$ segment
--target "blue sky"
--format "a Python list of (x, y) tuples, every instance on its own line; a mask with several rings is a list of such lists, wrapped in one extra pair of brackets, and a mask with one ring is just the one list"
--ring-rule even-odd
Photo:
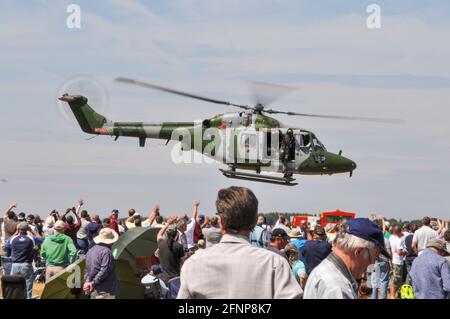
[[(115, 207), (125, 211), (132, 206), (145, 214), (158, 202), (166, 215), (189, 212), (193, 199), (201, 199), (204, 213), (213, 214), (217, 189), (235, 184), (251, 187), (260, 199), (260, 208), (264, 211), (278, 210), (316, 212), (339, 208), (367, 216), (372, 212), (407, 219), (430, 215), (450, 218), (448, 195), (450, 172), (447, 161), (450, 155), (450, 129), (448, 125), (450, 92), (450, 3), (446, 1), (217, 1), (178, 0), (174, 1), (42, 1), (1, 1), (0, 6), (0, 84), (3, 102), (0, 111), (0, 148), (0, 179), (7, 179), (9, 183), (0, 183), (0, 205), (5, 207), (16, 200), (24, 211), (44, 214), (54, 208), (62, 210), (82, 197), (91, 213), (105, 214)], [(108, 103), (101, 110), (112, 120), (181, 121), (206, 118), (231, 109), (121, 85), (111, 81), (118, 76), (130, 76), (181, 89), (241, 103), (251, 103), (246, 80), (258, 80), (295, 86), (298, 90), (275, 103), (272, 107), (301, 112), (403, 118), (407, 123), (399, 126), (279, 117), (281, 121), (314, 131), (331, 152), (341, 150), (359, 164), (354, 176), (298, 177), (299, 186), (291, 188), (227, 180), (217, 172), (221, 165), (175, 165), (170, 160), (170, 147), (161, 146), (161, 141), (149, 142), (145, 149), (137, 148), (137, 141), (122, 138), (115, 142), (104, 136), (87, 141), (69, 112), (56, 103), (56, 98), (64, 84), (79, 75), (94, 79), (105, 87)], [(370, 30), (366, 27), (366, 6), (372, 3), (381, 5), (382, 29)], [(66, 28), (66, 6), (71, 3), (79, 4), (82, 11), (80, 30)], [(90, 97), (94, 109), (101, 100), (94, 93)]]

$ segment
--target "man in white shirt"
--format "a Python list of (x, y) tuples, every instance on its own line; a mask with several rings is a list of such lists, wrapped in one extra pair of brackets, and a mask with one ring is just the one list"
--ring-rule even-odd
[(288, 235), (291, 231), (290, 228), (285, 225), (286, 221), (286, 219), (282, 214), (278, 214), (279, 217), (273, 229), (280, 228), (284, 230)]
[(430, 227), (431, 219), (427, 216), (422, 219), (422, 222), (423, 226), (417, 230), (414, 234), (412, 245), (413, 250), (420, 256), (421, 252), (425, 249), (427, 244), (429, 240), (437, 237), (438, 236), (438, 232), (437, 232)]
[(195, 201), (193, 207), (192, 217), (186, 221), (186, 229), (184, 233), (186, 238), (187, 249), (191, 249), (195, 246), (194, 239), (194, 233), (198, 212), (198, 208), (200, 204), (200, 202), (199, 201)]
[(404, 252), (402, 246), (402, 233), (401, 229), (399, 225), (395, 225), (393, 228), (393, 234), (390, 236), (389, 241), (391, 249), (392, 262), (393, 266), (392, 275), (390, 283), (390, 291), (391, 299), (395, 299), (399, 288), (400, 288), (403, 283), (403, 272)]

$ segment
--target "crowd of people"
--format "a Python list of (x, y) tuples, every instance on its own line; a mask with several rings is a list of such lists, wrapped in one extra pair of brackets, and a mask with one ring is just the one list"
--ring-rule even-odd
[[(111, 246), (126, 232), (135, 228), (157, 228), (157, 248), (153, 255), (149, 276), (157, 280), (161, 290), (159, 297), (198, 298), (257, 298), (352, 299), (363, 298), (368, 289), (373, 299), (417, 298), (450, 299), (450, 237), (449, 222), (435, 218), (423, 217), (421, 225), (407, 223), (391, 225), (383, 217), (373, 215), (369, 218), (355, 218), (339, 224), (319, 225), (306, 222), (296, 225), (280, 214), (275, 225), (268, 225), (263, 214), (258, 215), (258, 200), (250, 189), (240, 187), (230, 187), (219, 191), (216, 202), (216, 215), (209, 217), (199, 213), (199, 201), (194, 202), (191, 215), (162, 217), (159, 206), (155, 206), (147, 219), (131, 208), (122, 220), (118, 210), (113, 210), (109, 217), (102, 219), (97, 215), (91, 216), (83, 207), (84, 203), (81, 199), (76, 207), (68, 208), (62, 216), (55, 209), (42, 221), (39, 216), (14, 213), (17, 205), (13, 204), (5, 210), (2, 227), (3, 275), (18, 275), (24, 277), (26, 285), (26, 296), (31, 299), (34, 280), (48, 281), (81, 256), (86, 258), (83, 289), (86, 296), (97, 299), (114, 298), (118, 293), (117, 276)], [(170, 290), (175, 287), (175, 294)]]

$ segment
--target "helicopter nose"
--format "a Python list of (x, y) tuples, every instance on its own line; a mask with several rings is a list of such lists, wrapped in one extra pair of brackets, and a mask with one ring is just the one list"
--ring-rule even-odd
[(355, 162), (339, 154), (329, 154), (330, 162), (329, 161), (329, 166), (330, 168), (340, 172), (351, 172), (356, 169), (357, 166)]
[(357, 166), (355, 162), (347, 158), (343, 157), (342, 156), (341, 163), (341, 167), (348, 171), (353, 171)]

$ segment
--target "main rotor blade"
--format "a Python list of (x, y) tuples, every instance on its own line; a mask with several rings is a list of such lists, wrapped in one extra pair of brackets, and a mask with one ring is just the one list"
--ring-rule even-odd
[(240, 105), (225, 101), (210, 98), (192, 94), (172, 89), (152, 84), (141, 81), (123, 77), (119, 77), (115, 79), (115, 81), (140, 86), (146, 88), (148, 88), (166, 92), (169, 93), (182, 96), (200, 100), (212, 103), (238, 107), (244, 109), (251, 109), (253, 108), (246, 105)]
[(404, 123), (402, 120), (398, 119), (379, 118), (363, 117), (342, 116), (330, 115), (307, 114), (303, 113), (289, 112), (279, 111), (271, 109), (268, 109), (263, 111), (270, 114), (284, 114), (294, 116), (300, 116), (320, 118), (324, 118), (344, 120), (353, 120), (358, 121), (377, 122), (384, 123), (399, 124)]
[(260, 104), (266, 106), (296, 90), (297, 88), (289, 86), (269, 83), (257, 81), (248, 81), (249, 89), (253, 97), (253, 101), (255, 105)]

